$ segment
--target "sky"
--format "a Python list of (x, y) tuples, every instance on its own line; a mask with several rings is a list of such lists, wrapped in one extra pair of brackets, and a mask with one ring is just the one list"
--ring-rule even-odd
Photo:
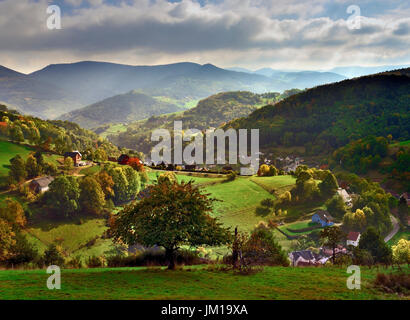
[[(29, 73), (55, 63), (68, 63), (87, 60), (104, 61), (134, 65), (154, 65), (188, 61), (202, 64), (211, 63), (220, 67), (241, 67), (254, 70), (267, 67), (285, 70), (325, 70), (340, 66), (369, 66), (410, 64), (410, 0), (306, 0), (83, 0), (0, 0), (0, 65), (25, 73)], [(57, 5), (61, 11), (61, 29), (49, 29), (46, 22), (54, 16), (46, 11), (49, 5)], [(354, 6), (354, 11), (348, 11), (349, 6)], [(360, 8), (360, 17), (352, 18), (354, 14), (358, 15)]]

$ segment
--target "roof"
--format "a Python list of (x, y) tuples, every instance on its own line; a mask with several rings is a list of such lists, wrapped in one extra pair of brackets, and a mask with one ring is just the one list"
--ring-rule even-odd
[(81, 153), (78, 151), (73, 151), (71, 152), (66, 152), (64, 153), (64, 157), (75, 157), (76, 155), (80, 155), (78, 156), (82, 157)]
[(305, 260), (309, 261), (310, 260), (315, 260), (315, 257), (313, 253), (309, 250), (305, 250), (301, 251), (297, 251), (291, 252), (292, 257), (293, 255), (293, 260), (296, 261), (301, 257), (302, 258)]
[(35, 183), (36, 184), (41, 188), (47, 187), (54, 179), (52, 176), (45, 176), (47, 177), (42, 177), (37, 179), (33, 179), (31, 183)]
[(339, 188), (337, 191), (338, 194), (342, 197), (345, 202), (349, 201), (351, 200), (350, 196), (345, 189)]
[(358, 237), (359, 239), (360, 233), (361, 232), (349, 232), (347, 238), (347, 240), (353, 241), (357, 241)]
[(326, 211), (324, 210), (320, 210), (315, 213), (320, 217), (321, 220), (328, 221), (333, 221), (333, 217)]

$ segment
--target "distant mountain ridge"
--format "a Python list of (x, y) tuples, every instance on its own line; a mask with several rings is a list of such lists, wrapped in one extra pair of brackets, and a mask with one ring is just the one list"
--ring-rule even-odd
[(303, 89), (332, 81), (339, 81), (344, 78), (337, 76), (330, 77), (318, 73), (295, 76), (291, 78), (268, 77), (262, 74), (255, 74), (226, 70), (210, 64), (203, 65), (187, 62), (154, 66), (134, 66), (102, 62), (85, 61), (75, 63), (50, 65), (42, 69), (27, 75), (19, 73), (4, 67), (0, 67), (0, 100), (24, 112), (44, 118), (57, 118), (63, 114), (101, 101), (108, 98), (136, 90), (153, 97), (167, 97), (184, 102), (202, 99), (217, 93), (240, 90), (258, 93), (277, 91), (281, 92), (288, 89), (297, 88)]
[(94, 128), (109, 123), (130, 122), (147, 118), (156, 115), (175, 112), (181, 110), (177, 105), (162, 101), (159, 99), (133, 90), (127, 93), (111, 97), (99, 102), (63, 115), (59, 117), (59, 119), (74, 122), (85, 128)]

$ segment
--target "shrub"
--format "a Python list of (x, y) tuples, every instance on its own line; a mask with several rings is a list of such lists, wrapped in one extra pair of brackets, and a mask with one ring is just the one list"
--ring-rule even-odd
[(64, 258), (63, 254), (62, 249), (61, 247), (54, 244), (51, 244), (46, 251), (45, 251), (41, 261), (43, 265), (47, 266), (54, 265), (60, 266), (60, 267), (64, 265)]
[(264, 217), (270, 214), (271, 213), (271, 209), (267, 207), (258, 206), (255, 210), (255, 214), (258, 216), (260, 216)]
[(89, 257), (86, 263), (89, 268), (94, 268), (105, 267), (106, 263), (106, 260), (104, 256), (91, 256), (93, 257)]
[(74, 269), (79, 269), (83, 267), (83, 264), (80, 257), (78, 256), (72, 258), (67, 262), (67, 266)]
[(227, 175), (226, 179), (224, 180), (227, 182), (234, 181), (236, 179), (237, 175), (237, 173), (233, 171), (230, 171)]
[(389, 293), (397, 293), (407, 295), (409, 295), (410, 291), (410, 275), (405, 273), (393, 274), (388, 274), (378, 273), (376, 278), (374, 284), (381, 289)]
[(5, 262), (9, 265), (13, 265), (13, 266), (25, 264), (32, 262), (38, 262), (39, 256), (38, 252), (32, 244), (28, 242), (25, 236), (18, 232), (15, 239), (16, 241), (15, 245), (11, 248), (12, 254), (11, 258), (10, 258)]
[[(158, 250), (148, 249), (133, 255), (127, 256), (120, 254), (109, 256), (107, 259), (107, 267), (127, 267), (150, 266), (168, 266), (168, 261), (165, 255), (165, 250)], [(208, 261), (204, 259), (199, 257), (200, 252), (189, 250), (180, 250), (176, 252), (175, 258), (176, 264), (181, 265), (194, 265), (201, 264)]]
[(264, 227), (262, 228), (259, 227), (254, 230), (251, 235), (249, 239), (245, 244), (243, 250), (243, 258), (246, 265), (250, 264), (259, 265), (277, 265), (288, 266), (289, 262), (285, 252), (284, 252), (282, 248), (277, 242), (272, 232), (268, 229)]

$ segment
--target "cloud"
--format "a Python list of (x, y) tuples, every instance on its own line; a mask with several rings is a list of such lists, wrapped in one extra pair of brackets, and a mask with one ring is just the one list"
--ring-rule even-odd
[[(372, 12), (372, 16), (363, 16), (360, 29), (350, 31), (345, 20), (350, 16), (345, 12), (350, 3), (345, 1), (318, 0), (308, 1), (290, 0), (286, 1), (246, 0), (205, 1), (183, 0), (173, 3), (163, 0), (104, 1), (100, 0), (63, 0), (62, 5), (62, 30), (48, 30), (46, 26), (48, 1), (4, 0), (0, 2), (0, 41), (2, 48), (0, 55), (1, 61), (11, 61), (9, 65), (25, 72), (51, 63), (98, 59), (133, 64), (147, 64), (164, 63), (188, 60), (201, 63), (211, 62), (223, 66), (240, 65), (246, 67), (274, 67), (306, 69), (338, 64), (382, 64), (409, 58), (410, 54), (409, 16), (403, 16), (402, 11), (409, 9), (405, 1), (393, 0), (385, 11)], [(362, 1), (362, 15), (366, 12), (369, 1)], [(374, 7), (381, 6), (380, 1), (374, 1)]]

